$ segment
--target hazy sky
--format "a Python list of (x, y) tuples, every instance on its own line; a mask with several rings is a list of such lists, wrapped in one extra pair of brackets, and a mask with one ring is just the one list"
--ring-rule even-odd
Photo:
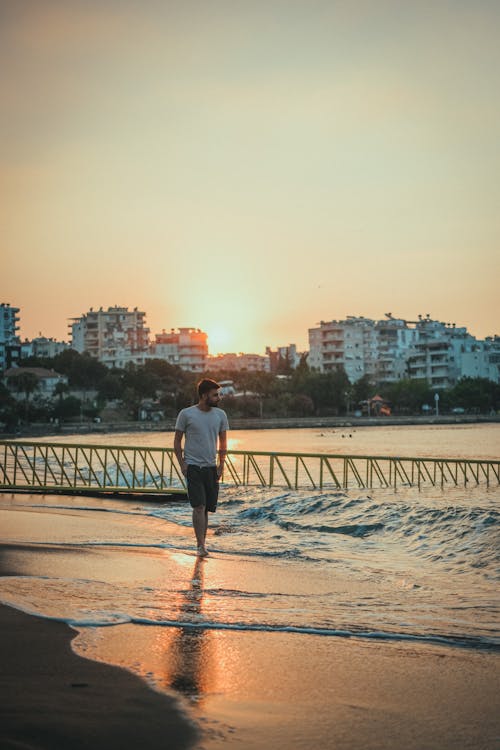
[(356, 315), (378, 318), (388, 311), (414, 320), (419, 312), (467, 326), (478, 337), (499, 333), (500, 5), (493, 0), (446, 1), (182, 0), (0, 0), (0, 208), (2, 265), (0, 300), (21, 308), (21, 335), (67, 337), (67, 319), (93, 308), (117, 304), (145, 310), (151, 333), (177, 326), (197, 326), (208, 331), (211, 351), (264, 351), (265, 345), (307, 344), (307, 330), (319, 321)]

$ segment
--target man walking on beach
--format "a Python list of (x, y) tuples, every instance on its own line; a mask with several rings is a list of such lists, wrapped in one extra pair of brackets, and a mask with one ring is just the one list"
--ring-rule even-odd
[[(208, 524), (208, 512), (216, 512), (219, 487), (219, 481), (223, 471), (227, 450), (227, 431), (229, 427), (226, 413), (218, 407), (220, 400), (220, 385), (213, 380), (203, 379), (198, 384), (198, 404), (181, 410), (175, 424), (174, 450), (182, 472), (187, 480), (188, 498), (193, 509), (193, 524), (199, 556), (207, 556), (206, 539)], [(184, 452), (182, 448), (183, 437), (185, 437)]]

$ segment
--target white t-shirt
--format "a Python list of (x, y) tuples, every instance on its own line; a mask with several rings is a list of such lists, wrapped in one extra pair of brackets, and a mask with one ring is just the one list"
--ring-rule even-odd
[(229, 429), (227, 415), (223, 410), (217, 407), (212, 407), (207, 411), (203, 411), (195, 405), (181, 410), (176, 420), (175, 429), (185, 434), (184, 459), (187, 464), (199, 466), (215, 466), (217, 462), (217, 451), (218, 437), (220, 433)]

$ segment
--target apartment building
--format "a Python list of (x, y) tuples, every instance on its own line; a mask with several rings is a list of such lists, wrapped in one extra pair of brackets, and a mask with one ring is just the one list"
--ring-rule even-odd
[(483, 343), (486, 350), (488, 352), (490, 379), (500, 383), (500, 336), (496, 335), (493, 337), (487, 337)]
[(455, 380), (451, 374), (453, 359), (451, 355), (451, 346), (446, 340), (438, 339), (424, 339), (418, 341), (414, 346), (408, 360), (408, 374), (410, 379), (420, 379), (425, 380), (434, 388), (447, 388), (452, 386)]
[(343, 367), (351, 382), (355, 382), (365, 374), (377, 381), (393, 382), (403, 378), (424, 379), (435, 389), (452, 387), (461, 377), (484, 377), (499, 383), (500, 357), (499, 336), (480, 342), (468, 332), (466, 328), (434, 320), (428, 316), (419, 315), (417, 320), (411, 321), (394, 317), (388, 312), (384, 320), (374, 321), (353, 316), (341, 321), (321, 322), (318, 327), (309, 330), (309, 365), (324, 373)]
[(21, 343), (21, 357), (23, 358), (30, 357), (51, 358), (71, 347), (68, 343), (55, 340), (54, 338), (48, 338), (43, 336), (39, 336), (30, 341), (26, 339), (25, 341)]
[(411, 379), (425, 379), (435, 389), (452, 387), (460, 378), (467, 376), (491, 378), (495, 379), (493, 370), (490, 371), (489, 353), (484, 345), (469, 333), (465, 327), (458, 327), (454, 324), (440, 322), (432, 319), (427, 315), (424, 319), (421, 315), (415, 325), (416, 339), (408, 352), (408, 374)]
[(238, 353), (226, 353), (213, 356), (209, 356), (207, 360), (207, 369), (213, 372), (228, 371), (268, 372), (271, 370), (270, 360), (269, 356), (265, 355)]
[(7, 303), (0, 303), (0, 370), (3, 371), (17, 365), (20, 359), (21, 351), (20, 339), (17, 333), (19, 329), (19, 315), (20, 309)]
[(393, 382), (408, 377), (408, 366), (407, 361), (408, 353), (414, 345), (418, 337), (417, 331), (409, 325), (406, 320), (399, 318), (393, 318), (391, 313), (387, 313), (385, 319), (377, 321), (375, 325), (376, 341), (376, 347), (374, 355), (373, 370), (374, 379), (378, 381)]
[(345, 320), (328, 322), (322, 321), (317, 328), (309, 329), (309, 366), (322, 372), (331, 372), (343, 367), (351, 383), (355, 382), (366, 374), (374, 375), (377, 358), (377, 335), (374, 321), (363, 317), (348, 316)]
[(188, 371), (201, 373), (205, 371), (208, 354), (208, 335), (198, 328), (182, 327), (178, 329), (173, 329), (169, 332), (163, 332), (155, 335), (155, 340), (151, 347), (151, 356), (156, 358), (163, 359)]
[(483, 377), (496, 382), (500, 382), (499, 371), (500, 373), (500, 362), (495, 362), (495, 357), (492, 357), (491, 351), (486, 342), (478, 342), (479, 345), (472, 350), (464, 352), (461, 357), (461, 377)]
[(135, 308), (131, 311), (126, 307), (113, 306), (105, 310), (101, 308), (95, 311), (91, 308), (87, 313), (77, 318), (72, 318), (71, 329), (71, 347), (81, 353), (87, 352), (107, 366), (121, 368), (130, 363), (141, 365), (150, 357), (149, 342), (149, 329), (145, 324), (146, 313)]

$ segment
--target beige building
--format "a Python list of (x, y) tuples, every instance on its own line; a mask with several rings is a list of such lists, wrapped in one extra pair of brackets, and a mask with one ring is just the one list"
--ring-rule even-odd
[(226, 353), (213, 356), (209, 356), (207, 362), (207, 369), (214, 372), (227, 371), (270, 372), (270, 357), (265, 355), (238, 353)]
[(366, 374), (373, 374), (377, 357), (377, 337), (374, 321), (363, 317), (350, 316), (346, 319), (339, 321), (321, 322), (317, 328), (309, 329), (309, 355), (308, 362), (309, 366), (322, 372), (330, 372), (343, 368), (351, 382), (355, 382)]
[(155, 335), (155, 340), (151, 347), (151, 356), (165, 360), (171, 364), (177, 365), (186, 371), (199, 372), (205, 372), (208, 353), (207, 334), (198, 328), (182, 327), (178, 329), (173, 329), (169, 332), (163, 332)]

